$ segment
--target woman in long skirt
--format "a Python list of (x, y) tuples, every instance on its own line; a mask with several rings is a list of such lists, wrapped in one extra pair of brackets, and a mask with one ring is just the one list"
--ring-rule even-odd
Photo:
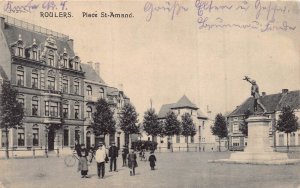
[(131, 150), (131, 153), (128, 154), (128, 166), (130, 170), (130, 176), (135, 175), (135, 169), (138, 165), (137, 164), (137, 159), (136, 161), (137, 157), (134, 151), (135, 150)]

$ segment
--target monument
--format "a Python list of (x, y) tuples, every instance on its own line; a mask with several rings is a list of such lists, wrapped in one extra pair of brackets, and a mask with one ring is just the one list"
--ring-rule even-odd
[[(250, 116), (246, 121), (248, 122), (248, 139), (247, 146), (243, 152), (238, 152), (232, 153), (229, 159), (222, 159), (211, 161), (210, 162), (232, 163), (249, 164), (263, 164), (268, 165), (279, 164), (277, 165), (284, 164), (292, 164), (299, 163), (300, 159), (289, 159), (287, 153), (274, 152), (272, 147), (270, 146), (269, 137), (269, 124), (271, 120), (264, 115), (267, 112), (265, 106), (261, 103), (259, 92), (259, 88), (255, 81), (246, 76), (244, 79), (252, 84), (251, 91), (251, 95), (254, 99), (254, 115)], [(263, 111), (262, 115), (258, 113), (258, 105)]]

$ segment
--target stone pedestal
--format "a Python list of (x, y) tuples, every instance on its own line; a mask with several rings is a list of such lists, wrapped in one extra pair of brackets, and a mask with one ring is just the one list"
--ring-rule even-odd
[(284, 160), (288, 159), (287, 153), (283, 153), (273, 152), (273, 150), (270, 146), (269, 139), (269, 123), (271, 120), (264, 116), (251, 116), (246, 120), (248, 123), (248, 139), (247, 146), (244, 151), (245, 152), (239, 152), (231, 154), (230, 159), (233, 160)]
[(274, 150), (270, 147), (269, 138), (269, 123), (271, 120), (264, 116), (251, 116), (247, 119), (248, 125), (248, 142), (247, 146), (243, 152), (238, 152), (232, 153), (229, 159), (221, 159), (209, 162), (231, 163), (238, 164), (260, 164), (271, 165), (292, 164), (299, 163), (300, 161), (299, 159), (288, 159), (287, 153), (281, 153), (272, 151)]

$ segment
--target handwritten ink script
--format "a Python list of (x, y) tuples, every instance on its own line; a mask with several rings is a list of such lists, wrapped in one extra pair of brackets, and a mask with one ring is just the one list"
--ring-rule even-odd
[[(188, 11), (196, 12), (196, 23), (200, 31), (201, 30), (233, 29), (254, 30), (261, 32), (280, 31), (292, 31), (296, 30), (296, 26), (287, 19), (290, 15), (294, 14), (288, 7), (286, 2), (266, 1), (257, 0), (253, 1), (248, 0), (234, 1), (204, 0), (195, 0), (193, 5), (188, 6), (188, 5), (183, 6), (179, 1), (167, 1), (163, 3), (146, 2), (144, 6), (145, 18), (147, 22), (151, 21), (153, 16), (161, 12), (167, 13), (173, 22), (175, 17)], [(164, 14), (161, 13), (160, 16)]]
[(4, 1), (4, 11), (8, 13), (31, 13), (32, 11), (40, 9), (40, 10), (47, 11), (66, 11), (67, 9), (67, 1), (61, 0), (63, 1), (54, 1), (50, 0), (44, 1), (38, 1), (36, 2), (32, 0), (28, 1)]
[(177, 1), (167, 1), (159, 5), (155, 5), (154, 3), (150, 2), (146, 2), (144, 7), (144, 11), (146, 14), (146, 21), (150, 22), (155, 12), (163, 12), (167, 14), (170, 18), (172, 21), (175, 17), (180, 15), (180, 13), (188, 11), (188, 8), (182, 5)]

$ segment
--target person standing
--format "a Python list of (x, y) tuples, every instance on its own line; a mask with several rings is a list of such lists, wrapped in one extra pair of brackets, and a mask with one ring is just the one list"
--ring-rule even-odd
[(114, 142), (112, 142), (111, 147), (109, 149), (110, 165), (110, 173), (112, 170), (112, 166), (114, 166), (114, 171), (117, 172), (117, 168), (116, 166), (118, 154), (118, 148), (116, 147)]
[(105, 165), (106, 151), (105, 146), (104, 148), (103, 143), (100, 142), (99, 145), (98, 149), (96, 150), (95, 159), (97, 163), (97, 172), (99, 180), (101, 175), (101, 178), (104, 178), (105, 172)]
[(87, 159), (88, 153), (89, 153), (87, 149), (86, 149), (84, 144), (81, 144), (80, 156), (79, 161), (79, 169), (81, 172), (82, 178), (90, 178), (87, 176), (88, 170), (88, 166)]
[(135, 174), (135, 169), (137, 166), (137, 161), (136, 159), (137, 157), (133, 149), (132, 152), (128, 154), (128, 166), (130, 170), (130, 176), (134, 176)]
[(154, 166), (155, 167), (156, 158), (153, 151), (151, 151), (150, 154), (149, 159), (151, 170), (155, 170)]
[(123, 167), (126, 166), (127, 166), (126, 160), (127, 158), (128, 153), (129, 153), (127, 145), (124, 145), (124, 147), (122, 151), (122, 157), (123, 163)]

